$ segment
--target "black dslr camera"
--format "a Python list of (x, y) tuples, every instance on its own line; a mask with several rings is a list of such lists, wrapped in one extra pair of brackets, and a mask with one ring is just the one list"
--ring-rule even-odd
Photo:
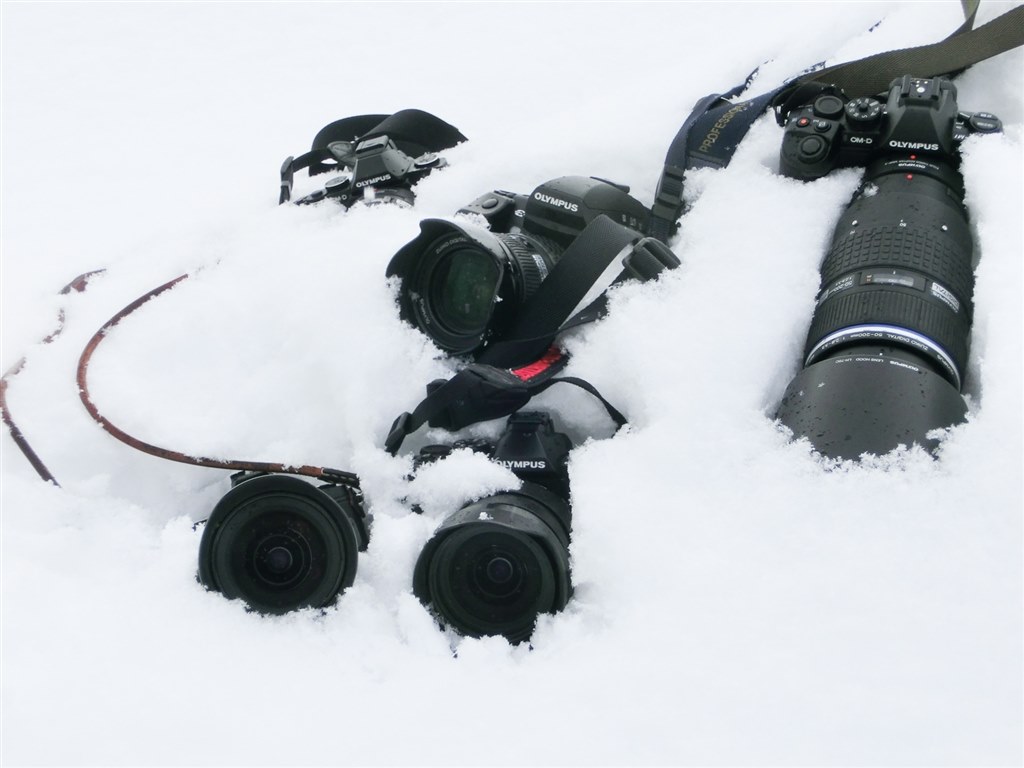
[[(611, 227), (638, 241), (650, 215), (646, 207), (628, 194), (629, 188), (596, 178), (567, 176), (543, 183), (528, 196), (499, 190), (483, 195), (457, 212), (464, 217), (458, 222), (436, 219), (422, 220), (420, 235), (397, 252), (387, 268), (387, 276), (401, 277), (400, 310), (402, 318), (427, 334), (439, 347), (452, 354), (474, 354), (490, 341), (502, 338), (515, 322), (525, 302), (535, 294), (565, 254), (589, 227)], [(670, 266), (680, 263), (667, 248), (659, 249), (657, 257)], [(625, 259), (623, 263), (629, 270), (634, 260)]]
[(567, 459), (572, 446), (567, 436), (555, 431), (550, 415), (538, 412), (520, 412), (510, 417), (503, 433), (494, 442), (474, 440), (424, 447), (415, 460), (416, 467), (443, 457), (456, 448), (467, 448), (484, 453), (493, 461), (511, 469), (522, 481), (520, 489), (502, 492), (471, 502), (445, 519), (422, 550), (414, 570), (413, 590), (421, 602), (431, 607), (441, 622), (468, 636), (502, 635), (515, 644), (530, 637), (539, 614), (557, 612), (566, 606), (572, 591), (568, 551), (571, 524)]
[(306, 168), (310, 176), (331, 172), (339, 173), (327, 181), (325, 187), (295, 201), (299, 205), (315, 203), (330, 198), (347, 208), (358, 202), (396, 202), (409, 205), (414, 203), (413, 185), (432, 171), (447, 165), (447, 161), (436, 153), (467, 140), (456, 128), (429, 113), (414, 109), (405, 109), (390, 115), (364, 115), (349, 117), (330, 123), (316, 134), (310, 151), (298, 157), (289, 156), (282, 165), (279, 204), (290, 201), (295, 171)]
[(776, 416), (798, 436), (807, 436), (817, 450), (828, 457), (855, 459), (863, 453), (883, 454), (903, 444), (935, 448), (936, 440), (928, 433), (961, 422), (967, 414), (962, 392), (973, 312), (973, 242), (963, 202), (963, 180), (959, 172), (958, 144), (970, 134), (1000, 132), (1002, 123), (990, 113), (960, 113), (955, 86), (946, 78), (923, 79), (907, 75), (893, 81), (887, 94), (850, 100), (835, 86), (821, 86), (818, 94), (788, 115), (780, 158), (782, 174), (807, 181), (844, 166), (867, 166), (862, 184), (836, 226), (830, 248), (820, 268), (821, 284), (804, 351), (803, 367), (785, 393)]

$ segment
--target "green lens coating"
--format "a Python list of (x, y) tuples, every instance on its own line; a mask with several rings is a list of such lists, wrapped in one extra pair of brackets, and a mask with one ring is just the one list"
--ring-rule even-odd
[(499, 276), (498, 267), (490, 253), (478, 248), (458, 248), (447, 255), (439, 266), (432, 286), (433, 302), (438, 318), (444, 326), (456, 332), (469, 334), (481, 332), (489, 321)]

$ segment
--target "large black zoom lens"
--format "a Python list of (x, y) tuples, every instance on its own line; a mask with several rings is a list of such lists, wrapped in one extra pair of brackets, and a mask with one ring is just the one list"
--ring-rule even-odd
[(967, 409), (960, 393), (968, 358), (973, 288), (972, 239), (963, 204), (962, 178), (949, 164), (913, 157), (883, 159), (868, 168), (862, 185), (836, 227), (830, 249), (821, 266), (821, 287), (805, 347), (805, 367), (786, 390), (777, 417), (798, 435), (807, 436), (818, 451), (833, 458), (856, 458), (863, 453), (883, 454), (902, 444), (937, 445), (928, 432), (963, 421)]
[(421, 552), (414, 571), (414, 593), (425, 604), (431, 606), (441, 621), (462, 634), (473, 637), (502, 635), (515, 644), (531, 636), (538, 614), (558, 612), (566, 605), (571, 594), (568, 548), (570, 511), (567, 502), (551, 492), (533, 483), (524, 483), (521, 489), (494, 495), (472, 503), (447, 518)]
[(299, 608), (327, 606), (355, 580), (358, 551), (368, 546), (366, 522), (358, 499), (352, 490), (341, 486), (315, 487), (297, 478), (279, 475), (265, 475), (243, 480), (218, 502), (206, 523), (199, 549), (199, 580), (207, 588), (244, 601), (252, 610), (269, 614), (282, 614)]

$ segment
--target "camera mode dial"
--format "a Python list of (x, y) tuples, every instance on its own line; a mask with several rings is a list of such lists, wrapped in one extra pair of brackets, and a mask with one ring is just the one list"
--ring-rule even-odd
[(856, 124), (858, 128), (864, 128), (878, 121), (882, 112), (882, 104), (876, 99), (868, 97), (860, 97), (850, 101), (845, 108), (845, 113), (846, 117), (851, 123)]
[(1002, 124), (999, 118), (990, 113), (984, 112), (979, 112), (971, 115), (967, 122), (972, 132), (979, 133), (997, 133), (1002, 131)]

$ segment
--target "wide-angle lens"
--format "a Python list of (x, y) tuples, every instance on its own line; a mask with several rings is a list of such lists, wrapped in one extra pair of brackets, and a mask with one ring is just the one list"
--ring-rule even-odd
[(565, 606), (571, 593), (568, 553), (568, 505), (554, 494), (531, 484), (524, 484), (525, 490), (496, 494), (468, 505), (445, 520), (421, 553), (414, 572), (414, 591), (420, 600), (431, 607), (443, 623), (468, 636), (503, 635), (512, 642), (521, 642), (531, 635), (539, 614), (556, 612)]
[(562, 248), (539, 237), (516, 234), (494, 233), (468, 223), (455, 223), (437, 219), (421, 221), (421, 234), (397, 252), (389, 264), (386, 275), (402, 277), (399, 301), (402, 317), (424, 332), (441, 348), (453, 354), (468, 354), (480, 349), (489, 337), (504, 332), (525, 301), (535, 293), (561, 254)]
[(251, 609), (264, 613), (278, 614), (304, 607), (323, 607), (354, 581), (358, 551), (366, 545), (365, 534), (355, 520), (360, 513), (344, 495), (330, 494), (295, 477), (266, 475), (242, 481), (219, 501), (206, 523), (199, 550), (199, 579), (207, 588), (222, 592), (227, 598), (241, 598)]

